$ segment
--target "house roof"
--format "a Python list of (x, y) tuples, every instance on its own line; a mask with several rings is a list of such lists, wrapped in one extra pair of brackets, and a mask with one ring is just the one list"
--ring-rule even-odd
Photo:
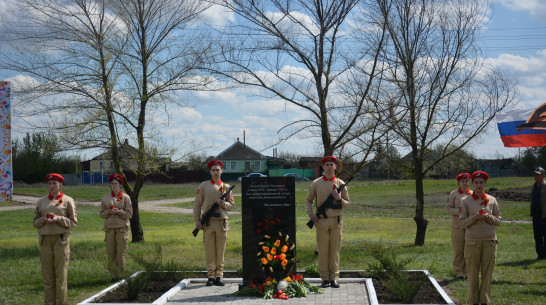
[[(127, 160), (136, 159), (138, 154), (138, 149), (130, 145), (126, 139), (125, 142), (118, 146), (118, 152), (121, 160)], [(113, 160), (112, 154), (112, 150), (108, 149), (107, 151), (101, 154), (94, 157), (90, 160)], [(156, 161), (161, 164), (168, 163), (170, 162), (170, 158), (164, 157), (159, 156)]]
[[(118, 153), (120, 154), (120, 158), (125, 159), (135, 159), (138, 153), (138, 149), (130, 145), (129, 145), (127, 141), (123, 142), (125, 143), (119, 145), (118, 148)], [(112, 151), (113, 150), (109, 149), (107, 151), (91, 159), (92, 160), (112, 160)]]
[(247, 146), (238, 140), (236, 142), (214, 157), (217, 159), (224, 160), (234, 160), (251, 159), (256, 160), (269, 159), (257, 151)]
[(300, 162), (321, 162), (321, 160), (325, 157), (301, 157), (300, 160)]

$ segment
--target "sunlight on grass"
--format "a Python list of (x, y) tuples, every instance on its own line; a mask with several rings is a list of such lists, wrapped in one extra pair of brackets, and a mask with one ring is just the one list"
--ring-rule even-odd
[[(424, 247), (413, 247), (416, 228), (412, 218), (415, 212), (415, 186), (413, 181), (354, 181), (349, 186), (351, 205), (345, 212), (341, 256), (341, 270), (364, 269), (372, 259), (365, 245), (374, 242), (387, 243), (397, 248), (403, 257), (418, 256), (408, 267), (412, 269), (428, 269), (437, 280), (445, 279), (450, 296), (459, 300), (466, 300), (466, 281), (455, 281), (451, 265), (452, 253), (450, 241), (450, 216), (445, 212), (444, 207), (448, 192), (456, 189), (456, 180), (425, 180), (425, 214), (429, 222)], [(531, 225), (528, 221), (529, 202), (499, 201), (503, 219), (517, 220), (521, 223), (503, 223), (497, 230), (499, 242), (497, 260), (493, 276), (492, 292), (494, 304), (546, 304), (544, 272), (546, 268), (546, 261), (535, 261), (534, 244)], [(0, 258), (0, 283), (0, 304), (41, 304), (43, 291), (40, 272), (37, 230), (32, 227), (33, 209), (0, 212)], [(75, 304), (110, 285), (109, 275), (105, 267), (106, 258), (104, 244), (103, 220), (98, 216), (99, 208), (91, 206), (78, 206), (78, 226), (71, 231), (71, 258), (69, 268), (69, 303)], [(141, 211), (141, 221), (144, 232), (144, 243), (130, 243), (128, 252), (152, 253), (156, 243), (162, 245), (164, 261), (173, 260), (182, 264), (189, 270), (206, 270), (201, 231), (195, 239), (191, 233), (194, 228), (193, 215), (164, 214)], [(296, 218), (297, 268), (300, 270), (317, 263), (315, 233), (305, 225), (308, 219), (304, 209), (304, 201), (310, 181), (296, 183)], [(235, 270), (242, 267), (242, 215), (231, 215), (226, 252), (225, 270)], [(145, 200), (171, 198), (193, 198), (198, 184), (181, 185), (146, 185), (140, 199)], [(101, 198), (108, 190), (107, 185), (95, 186), (65, 186), (64, 192), (76, 199)], [(491, 178), (487, 186), (501, 189), (510, 188), (531, 188), (532, 178)], [(16, 192), (44, 196), (45, 185), (17, 187)], [(136, 271), (140, 267), (128, 257), (127, 262), (127, 271)], [(241, 209), (241, 196), (236, 196), (237, 210)], [(179, 204), (189, 208), (193, 207), (193, 202)]]

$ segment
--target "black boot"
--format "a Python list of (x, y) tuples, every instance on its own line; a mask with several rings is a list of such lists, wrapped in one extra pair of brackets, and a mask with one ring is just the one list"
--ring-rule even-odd
[(330, 283), (328, 280), (323, 280), (321, 285), (320, 286), (321, 288), (325, 288), (329, 287)]
[(225, 284), (222, 278), (221, 277), (217, 277), (215, 281), (215, 285), (218, 286), (224, 286)]
[(206, 281), (206, 286), (213, 286), (215, 284), (215, 280), (212, 278), (208, 278), (207, 283)]
[(340, 286), (340, 285), (337, 280), (332, 280), (334, 281), (330, 281), (330, 287), (335, 288), (339, 288)]

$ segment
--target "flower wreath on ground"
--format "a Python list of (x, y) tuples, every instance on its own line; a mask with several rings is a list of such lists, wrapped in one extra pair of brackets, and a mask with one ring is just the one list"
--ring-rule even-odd
[(293, 297), (306, 297), (308, 292), (319, 293), (323, 293), (322, 289), (318, 287), (312, 286), (305, 281), (302, 275), (293, 274), (287, 275), (295, 261), (295, 245), (291, 240), (288, 235), (278, 231), (278, 234), (265, 235), (263, 240), (258, 245), (257, 260), (267, 278), (264, 283), (257, 283), (253, 281), (248, 285), (233, 294), (240, 296), (258, 296), (267, 299), (273, 298), (286, 299)]

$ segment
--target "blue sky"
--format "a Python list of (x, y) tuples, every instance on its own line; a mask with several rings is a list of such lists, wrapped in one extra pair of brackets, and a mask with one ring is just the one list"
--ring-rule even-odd
[[(161, 123), (156, 134), (162, 137), (168, 145), (179, 147), (177, 157), (181, 157), (194, 147), (202, 147), (208, 155), (216, 155), (229, 146), (238, 138), (242, 141), (245, 132), (247, 145), (269, 156), (273, 155), (272, 146), (278, 137), (277, 131), (288, 122), (306, 115), (303, 112), (284, 102), (259, 99), (242, 90), (233, 90), (218, 92), (197, 92), (182, 95), (188, 106), (168, 109), (170, 116), (168, 120), (161, 117), (156, 118), (156, 122)], [(546, 0), (493, 0), (489, 23), (481, 41), (486, 61), (518, 81), (519, 103), (513, 108), (520, 109), (533, 109), (546, 102)], [(475, 140), (466, 148), (480, 158), (512, 157), (518, 154), (519, 148), (503, 148), (494, 120), (482, 137)], [(274, 147), (279, 151), (292, 152), (310, 156), (322, 154), (321, 144), (317, 139), (305, 139), (294, 137)], [(12, 129), (15, 137), (24, 134), (27, 126), (20, 118), (14, 117)], [(213, 10), (208, 12), (209, 19), (221, 23), (223, 18), (230, 19), (234, 16), (222, 14), (218, 11)], [(15, 87), (18, 77), (16, 73), (0, 71), (0, 79), (11, 80)], [(93, 157), (94, 152), (83, 152), (81, 157), (88, 158)], [(0, 11), (5, 4), (4, 0), (0, 0)]]

